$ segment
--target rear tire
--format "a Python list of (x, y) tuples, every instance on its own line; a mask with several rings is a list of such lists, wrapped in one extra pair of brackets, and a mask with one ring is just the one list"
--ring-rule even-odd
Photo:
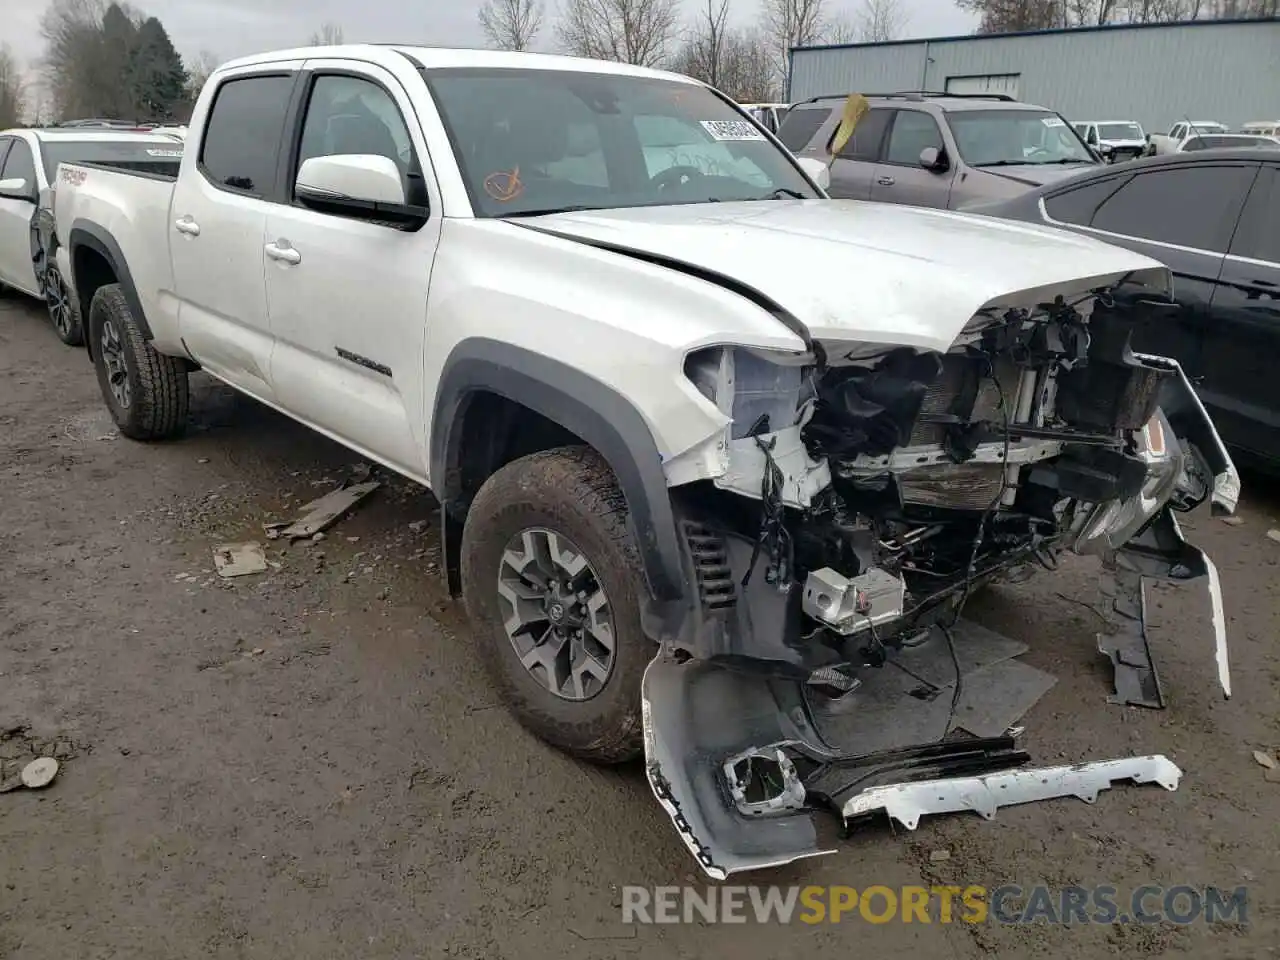
[(611, 469), (595, 451), (585, 447), (566, 447), (526, 456), (498, 470), (485, 482), (470, 507), (461, 539), (461, 575), (464, 594), (481, 655), (495, 685), (520, 722), (545, 741), (576, 756), (600, 763), (619, 763), (636, 757), (642, 750), (641, 681), (655, 649), (640, 627), (639, 602), (647, 588), (626, 505)]
[(98, 288), (90, 302), (89, 323), (93, 359), (103, 396), (117, 426), (125, 436), (139, 440), (157, 440), (178, 436), (185, 428), (189, 407), (189, 391), (187, 370), (183, 360), (159, 354), (144, 337), (119, 284), (109, 284)]
[(70, 296), (66, 286), (56, 266), (50, 265), (46, 270), (44, 280), (44, 293), (45, 303), (54, 329), (60, 340), (69, 346), (81, 346), (84, 342), (84, 333), (78, 307)]

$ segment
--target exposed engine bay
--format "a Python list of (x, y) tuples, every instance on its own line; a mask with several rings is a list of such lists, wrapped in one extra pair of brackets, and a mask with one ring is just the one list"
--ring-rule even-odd
[[(1220, 679), (1229, 694), (1218, 578), (1209, 559), (1182, 540), (1174, 515), (1211, 499), (1216, 511), (1235, 511), (1239, 480), (1221, 442), (1176, 362), (1132, 352), (1130, 335), (1139, 324), (1159, 323), (1174, 305), (1146, 288), (1121, 286), (1035, 306), (987, 310), (974, 317), (950, 352), (814, 343), (810, 354), (789, 365), (742, 348), (712, 348), (690, 356), (685, 374), (730, 419), (724, 472), (710, 482), (674, 489), (688, 577), (698, 590), (697, 610), (649, 608), (645, 628), (665, 646), (646, 678), (646, 730), (651, 784), (694, 853), (713, 877), (822, 852), (810, 827), (783, 826), (818, 806), (835, 807), (846, 819), (870, 807), (863, 791), (959, 774), (986, 776), (1028, 761), (1004, 735), (952, 739), (962, 673), (956, 632), (967, 598), (986, 582), (1055, 569), (1064, 550), (1097, 554), (1122, 571), (1143, 652), (1141, 577), (1209, 580)], [(927, 740), (911, 738), (917, 724), (858, 695), (864, 679), (940, 632), (956, 672), (950, 714), (938, 706)], [(1176, 786), (1177, 771), (1163, 758), (1147, 758), (1118, 776)], [(950, 790), (924, 792), (950, 803), (928, 812), (966, 808)], [(886, 739), (856, 720), (903, 729)], [(1118, 651), (1112, 660), (1140, 664), (1140, 658)]]

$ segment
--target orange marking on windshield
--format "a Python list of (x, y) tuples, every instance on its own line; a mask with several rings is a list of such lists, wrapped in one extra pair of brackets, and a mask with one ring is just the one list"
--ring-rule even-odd
[(496, 171), (488, 175), (482, 183), (486, 194), (495, 200), (504, 203), (512, 201), (519, 197), (524, 191), (524, 186), (520, 178), (519, 167), (509, 171)]

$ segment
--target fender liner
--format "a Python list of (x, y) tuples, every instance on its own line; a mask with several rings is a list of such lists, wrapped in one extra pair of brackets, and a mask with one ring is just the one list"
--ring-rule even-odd
[(676, 601), (685, 597), (685, 582), (672, 505), (661, 456), (646, 422), (629, 402), (608, 386), (561, 362), (501, 341), (472, 337), (459, 343), (446, 360), (437, 392), (432, 419), (430, 458), (432, 485), (446, 515), (460, 521), (468, 505), (462, 479), (463, 428), (467, 407), (477, 392), (488, 392), (522, 405), (569, 430), (600, 453), (613, 469), (628, 505), (651, 593), (658, 601)]
[[(151, 341), (153, 337), (126, 260), (120, 246), (111, 234), (99, 225), (83, 219), (76, 219), (69, 233), (69, 255), (74, 273), (78, 249), (83, 247), (93, 250), (105, 259), (111, 267), (145, 341)], [(81, 295), (80, 277), (73, 277), (78, 299)], [(86, 337), (86, 347), (90, 344), (92, 338)], [(85, 308), (84, 314), (87, 323), (88, 312)], [(81, 307), (88, 306), (82, 302)]]

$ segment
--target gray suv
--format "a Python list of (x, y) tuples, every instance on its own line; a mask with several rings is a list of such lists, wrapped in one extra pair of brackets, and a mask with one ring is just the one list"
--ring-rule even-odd
[[(829, 193), (832, 197), (902, 203), (950, 209), (1008, 198), (1030, 189), (1099, 165), (1101, 160), (1060, 115), (1045, 108), (1018, 102), (1007, 96), (906, 92), (865, 95), (872, 109), (861, 120), (852, 137), (832, 163)], [(825, 159), (847, 97), (825, 96), (797, 103), (789, 112), (777, 135), (796, 156)]]

